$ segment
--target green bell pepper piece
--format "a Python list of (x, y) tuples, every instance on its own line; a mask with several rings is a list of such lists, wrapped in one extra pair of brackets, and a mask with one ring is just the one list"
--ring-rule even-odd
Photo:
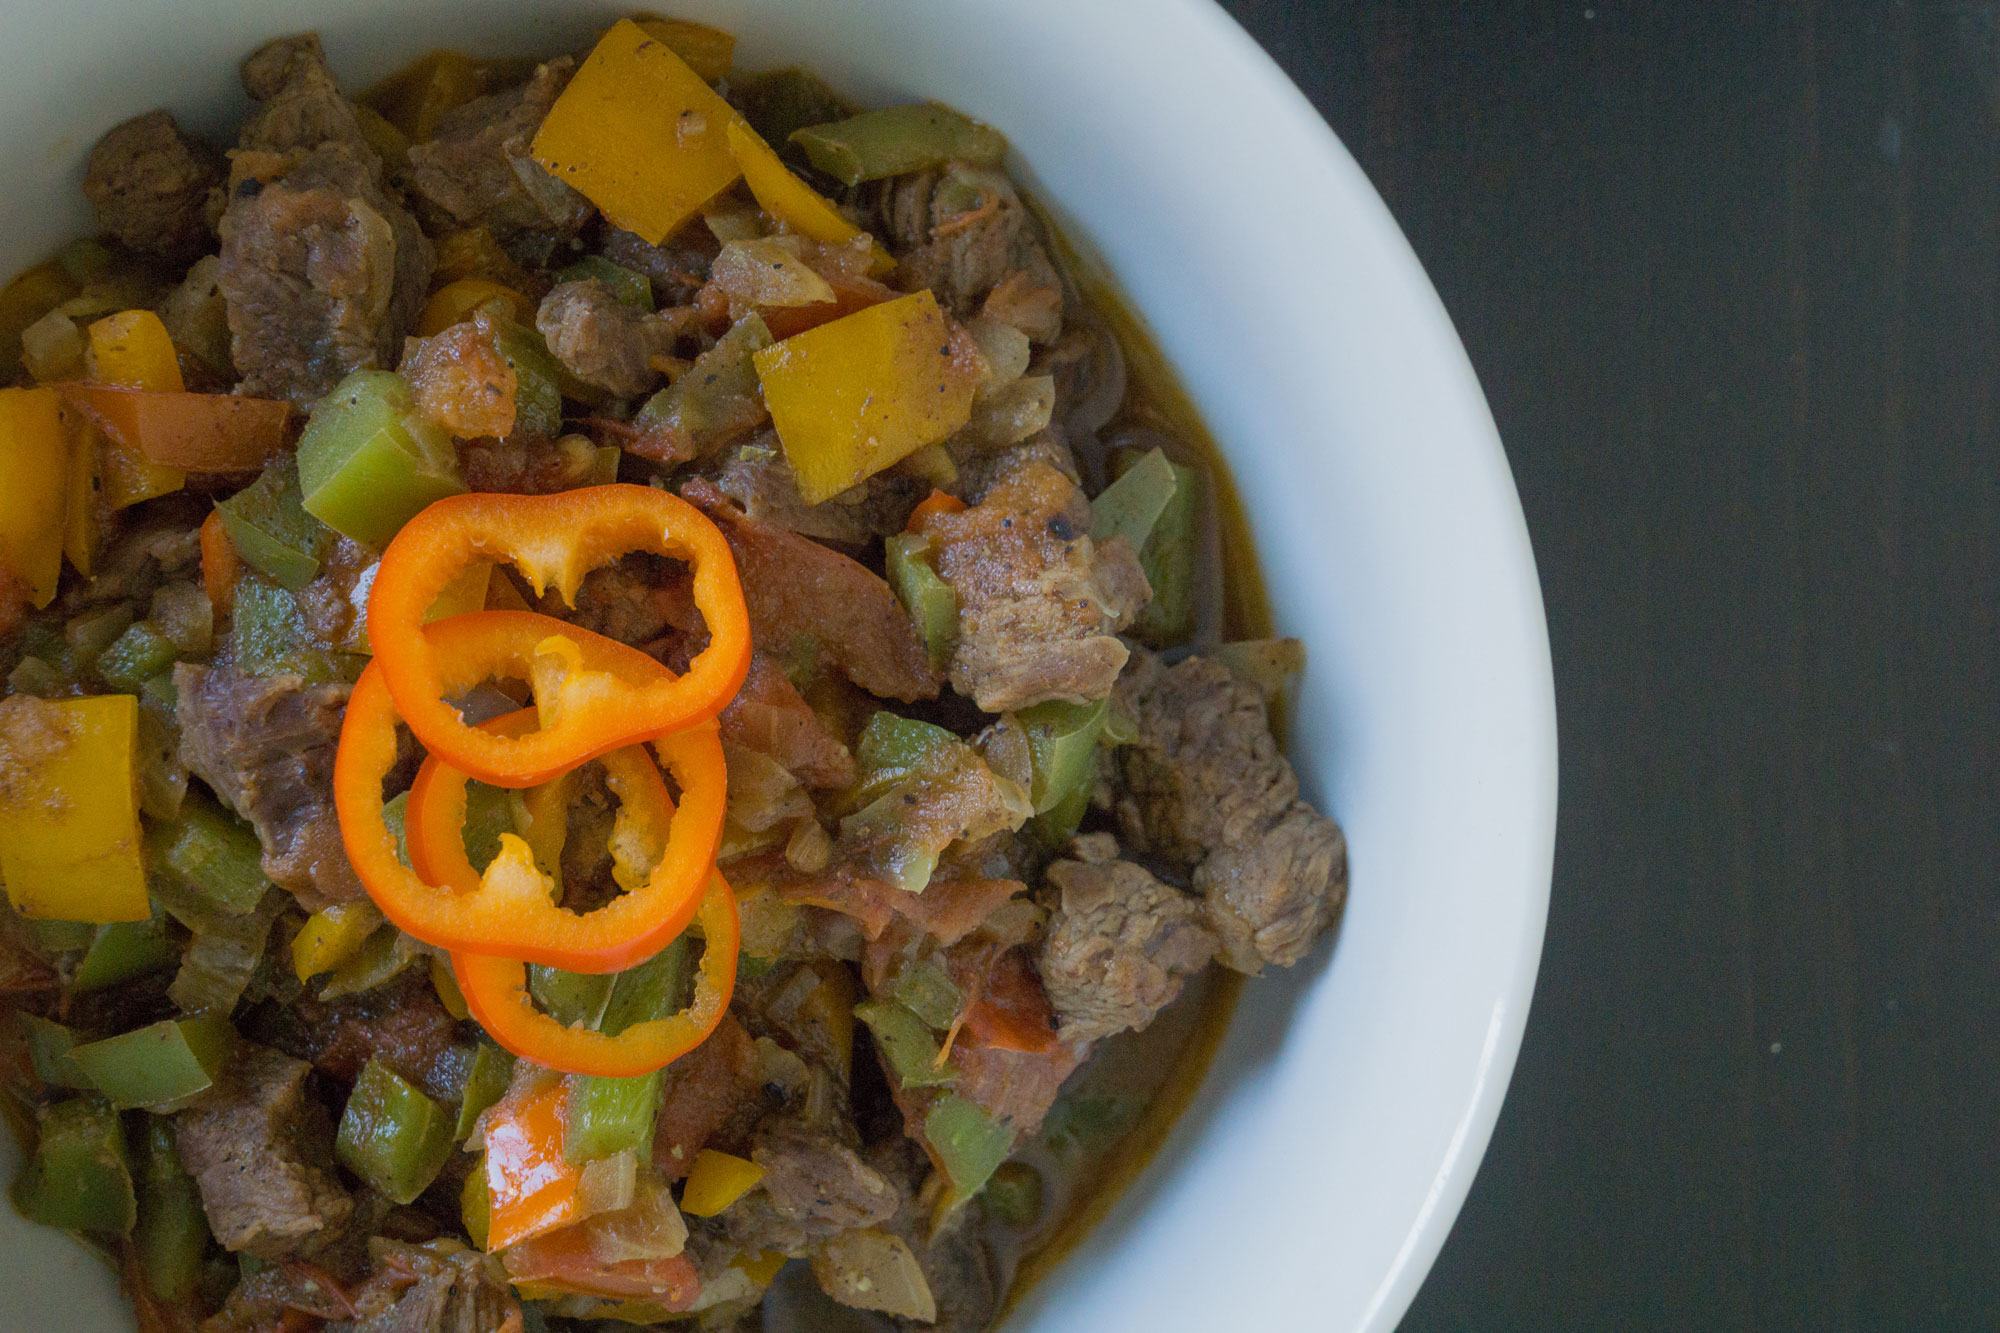
[(498, 855), (501, 834), (516, 832), (510, 795), (507, 790), (474, 781), (467, 784), (466, 815), (462, 836), (470, 864), (481, 872)]
[(924, 1117), (924, 1136), (951, 1186), (951, 1202), (961, 1203), (975, 1196), (1011, 1151), (1015, 1137), (1012, 1131), (970, 1101), (954, 1093), (943, 1096)]
[(66, 660), (77, 669), (92, 667), (96, 661), (136, 620), (135, 613), (129, 605), (119, 604), (100, 611), (85, 613), (74, 618), (63, 627), (61, 639), (68, 651)]
[(95, 666), (99, 676), (116, 692), (139, 694), (149, 679), (171, 669), (178, 655), (178, 648), (146, 622), (142, 621), (129, 626), (98, 658)]
[(920, 960), (905, 965), (897, 976), (891, 991), (897, 1001), (932, 1028), (941, 1031), (951, 1026), (964, 1002), (963, 992), (940, 967), (928, 961)]
[(557, 282), (569, 282), (595, 280), (603, 284), (623, 304), (648, 312), (654, 311), (654, 299), (650, 279), (601, 255), (587, 255), (555, 274)]
[(86, 949), (93, 940), (97, 927), (88, 922), (77, 922), (48, 918), (30, 920), (29, 925), (39, 947), (47, 952), (58, 953)]
[(70, 1056), (78, 1041), (78, 1034), (62, 1024), (22, 1011), (16, 1011), (23, 1027), (32, 1065), (37, 1077), (51, 1086), (90, 1091), (95, 1085)]
[(404, 523), (432, 502), (465, 491), (450, 435), (417, 412), (408, 384), (393, 371), (365, 370), (352, 373), (314, 406), (296, 450), (303, 509), (335, 531), (374, 549), (383, 549)]
[(694, 969), (686, 936), (676, 938), (653, 957), (611, 976), (612, 986), (598, 1026), (606, 1035), (617, 1036), (634, 1024), (664, 1018), (685, 1008), (691, 994)]
[(960, 743), (958, 738), (944, 727), (900, 716), (884, 708), (871, 716), (856, 743), (855, 756), (862, 780), (853, 794), (853, 805), (876, 801), (898, 783), (920, 775), (947, 755), (949, 747)]
[(503, 1097), (508, 1089), (515, 1066), (515, 1057), (496, 1045), (483, 1040), (478, 1046), (461, 1101), (454, 1129), (454, 1140), (462, 1142), (471, 1135), (478, 1117)]
[(121, 1120), (116, 1111), (98, 1097), (83, 1097), (53, 1105), (41, 1116), (39, 1145), (13, 1189), (16, 1206), (30, 1221), (107, 1238), (128, 1235), (136, 1219), (136, 1200)]
[(113, 923), (99, 926), (71, 979), (71, 992), (78, 994), (109, 987), (146, 973), (173, 965), (179, 961), (179, 952), (166, 933), (163, 920), (157, 915), (148, 921)]
[(955, 1083), (956, 1071), (949, 1063), (941, 1066), (937, 1063), (940, 1048), (934, 1035), (924, 1020), (900, 1003), (871, 999), (857, 1004), (853, 1013), (868, 1026), (885, 1061), (902, 1087), (944, 1087)]
[(238, 916), (254, 911), (270, 884), (261, 867), (262, 845), (253, 830), (209, 798), (189, 792), (175, 820), (150, 827), (148, 840), (155, 864), (172, 875), (206, 905), (225, 915)]
[(245, 563), (289, 590), (297, 591), (311, 581), (334, 538), (333, 530), (305, 510), (296, 459), (283, 455), (269, 464), (255, 483), (215, 505), (220, 521), (238, 555)]
[(612, 989), (612, 977), (608, 975), (588, 975), (567, 972), (537, 964), (530, 964), (528, 968), (529, 992), (541, 1010), (566, 1026), (597, 1029), (605, 1013)]
[(1140, 552), (1177, 491), (1179, 483), (1176, 468), (1157, 447), (1136, 458), (1091, 503), (1093, 519), (1091, 535), (1094, 542), (1104, 542), (1114, 536), (1124, 536), (1135, 553)]
[(142, 1107), (165, 1113), (182, 1107), (214, 1085), (231, 1053), (237, 1036), (226, 1020), (216, 1015), (159, 1022), (124, 1034), (75, 1047), (70, 1057), (114, 1107), (125, 1109)]
[(583, 398), (602, 397), (597, 392), (581, 384), (549, 353), (539, 332), (496, 312), (493, 319), (495, 347), (517, 376), (515, 433), (554, 439), (561, 434), (564, 394)]
[(347, 1168), (396, 1203), (406, 1205), (416, 1200), (438, 1175), (454, 1147), (454, 1115), (374, 1058), (361, 1071), (340, 1121), (336, 1139), (336, 1155)]
[(805, 127), (790, 134), (790, 141), (802, 147), (813, 166), (847, 185), (926, 169), (954, 161), (991, 165), (1000, 161), (1008, 146), (1002, 133), (972, 120), (942, 104), (928, 103), (880, 109), (836, 122)]
[(921, 534), (907, 533), (889, 537), (885, 543), (887, 580), (908, 611), (924, 643), (933, 667), (942, 671), (952, 659), (958, 636), (958, 599), (955, 590), (936, 573), (927, 557), (928, 541)]
[(760, 384), (752, 357), (775, 341), (761, 316), (753, 312), (735, 322), (712, 347), (698, 355), (689, 370), (668, 387), (653, 394), (632, 423), (641, 431), (660, 430), (685, 438), (698, 457), (708, 455), (759, 426), (764, 418)]
[(191, 1295), (201, 1276), (210, 1233), (195, 1183), (179, 1156), (171, 1120), (149, 1114), (140, 1143), (136, 1186), (137, 1212), (134, 1237), (141, 1271), (151, 1293), (162, 1302), (177, 1303)]
[(783, 155), (804, 162), (804, 154), (787, 142), (793, 133), (810, 126), (841, 120), (853, 114), (853, 108), (819, 77), (795, 66), (765, 73), (730, 76), (730, 98), (765, 142), (779, 148)]
[(1138, 637), (1156, 647), (1169, 647), (1188, 641), (1196, 630), (1195, 591), (1201, 478), (1194, 469), (1175, 463), (1176, 489), (1138, 553), (1154, 595), (1142, 610), (1133, 630)]
[(1110, 712), (1108, 699), (1081, 705), (1056, 700), (1025, 709), (1014, 716), (1028, 734), (1031, 757), (1030, 799), (1037, 814), (1046, 813), (1060, 804), (1071, 792), (1089, 785), (1096, 773), (1095, 752)]
[(650, 1162), (655, 1117), (660, 1101), (661, 1074), (657, 1070), (638, 1077), (622, 1078), (576, 1075), (569, 1077), (564, 1142), (564, 1158), (573, 1165), (609, 1157), (627, 1149), (635, 1152), (642, 1163)]
[(980, 1196), (981, 1207), (989, 1215), (1006, 1225), (1019, 1229), (1031, 1228), (1041, 1215), (1044, 1199), (1044, 1183), (1040, 1172), (1025, 1162), (1009, 1161), (997, 1168)]

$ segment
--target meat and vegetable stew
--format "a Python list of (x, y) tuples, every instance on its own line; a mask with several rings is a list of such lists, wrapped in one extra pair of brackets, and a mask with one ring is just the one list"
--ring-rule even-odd
[(26, 1154), (12, 1200), (30, 1219), (77, 1233), (115, 1261), (143, 1329), (249, 1333), (992, 1326), (1024, 1275), (1043, 1268), (1202, 1048), (1231, 976), (1296, 963), (1339, 916), (1347, 875), (1341, 831), (1305, 802), (1270, 713), (1304, 656), (1294, 640), (1223, 638), (1231, 616), (1220, 472), (1138, 366), (1116, 311), (1090, 294), (1003, 168), (1002, 135), (940, 104), (858, 112), (806, 71), (737, 72), (726, 32), (640, 17), (542, 64), (433, 53), (358, 98), (342, 93), (312, 35), (270, 41), (240, 68), (255, 109), (226, 153), (156, 111), (112, 128), (91, 151), (84, 187), (102, 226), (0, 291), (0, 998), (1, 1099)]

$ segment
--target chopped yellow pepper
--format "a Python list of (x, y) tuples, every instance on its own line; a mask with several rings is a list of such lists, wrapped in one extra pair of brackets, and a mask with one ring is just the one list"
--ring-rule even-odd
[(505, 301), (509, 304), (517, 321), (532, 326), (536, 312), (536, 305), (523, 293), (499, 283), (479, 278), (462, 278), (444, 285), (428, 298), (418, 318), (417, 336), (431, 337), (472, 317), (479, 308), (495, 300)]
[(478, 62), (461, 52), (438, 48), (362, 94), (359, 100), (412, 143), (429, 140), (445, 113), (481, 95), (486, 89), (486, 77)]
[(686, 1181), (680, 1207), (683, 1212), (691, 1216), (708, 1217), (717, 1215), (743, 1196), (763, 1178), (765, 1169), (751, 1161), (712, 1149), (702, 1149), (697, 1155)]
[(0, 702), (0, 873), (13, 906), (25, 917), (101, 923), (148, 920), (151, 915), (142, 856), (136, 778), (138, 699), (130, 694), (48, 702), (19, 694)]
[(738, 177), (739, 171), (727, 139), (726, 126), (742, 118), (672, 48), (628, 19), (615, 24), (603, 37), (550, 110), (532, 144), (532, 157), (557, 178), (581, 192), (614, 224), (657, 245)]
[(331, 972), (355, 955), (382, 922), (381, 914), (370, 901), (363, 900), (333, 905), (313, 914), (293, 939), (291, 948), (295, 973), (302, 982), (320, 974)]
[[(164, 392), (185, 392), (185, 385), (173, 344), (160, 317), (148, 310), (129, 310), (100, 319), (89, 326), (88, 366), (91, 379), (96, 383)], [(154, 464), (133, 450), (90, 429), (85, 435), (95, 435), (107, 499), (115, 510), (182, 488), (186, 474), (181, 470)]]
[(925, 446), (943, 440), (968, 422), (980, 361), (969, 340), (946, 317), (928, 290), (866, 308), (769, 346), (753, 355), (767, 406), (807, 503), (821, 503)]
[(54, 597), (60, 573), (67, 514), (65, 499), (70, 469), (69, 448), (60, 401), (54, 389), (0, 389), (0, 571), (26, 585), (36, 606), (46, 606)]
[(77, 413), (66, 411), (68, 462), (63, 552), (77, 572), (87, 577), (91, 574), (98, 537), (98, 521), (96, 495), (99, 478), (99, 433)]
[(736, 40), (730, 32), (689, 21), (638, 15), (634, 21), (650, 36), (663, 43), (679, 57), (703, 80), (712, 83), (726, 76), (731, 68)]
[[(746, 182), (761, 208), (800, 234), (829, 244), (843, 244), (862, 234), (836, 207), (787, 168), (777, 155), (749, 125), (732, 122), (727, 126), (728, 141)], [(894, 269), (896, 261), (878, 245), (871, 244), (870, 275), (880, 277)]]

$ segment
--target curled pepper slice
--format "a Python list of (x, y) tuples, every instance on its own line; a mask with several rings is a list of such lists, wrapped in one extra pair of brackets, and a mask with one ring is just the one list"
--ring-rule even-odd
[[(639, 827), (665, 828), (664, 848), (648, 881), (591, 913), (579, 915), (557, 906), (524, 841), (503, 834), (501, 855), (476, 882), (434, 885), (402, 862), (384, 815), (383, 780), (396, 761), (398, 712), (378, 662), (369, 664), (350, 696), (335, 764), (334, 793), (345, 849), (363, 885), (387, 919), (415, 938), (442, 948), (500, 953), (573, 972), (603, 973), (621, 970), (665, 946), (686, 924), (687, 903), (713, 861), (726, 803), (726, 772), (717, 728), (711, 719), (659, 740), (655, 750), (680, 787), (682, 800), (663, 823), (639, 816)], [(445, 696), (458, 696), (489, 677), (528, 678), (551, 621), (528, 612), (477, 612), (437, 621), (421, 631), (430, 650), (450, 668), (440, 683)], [(574, 643), (581, 671), (639, 685), (671, 674), (643, 653), (598, 635), (563, 625), (563, 636)], [(644, 784), (632, 784), (628, 796), (642, 812), (649, 798)]]
[[(368, 624), (375, 662), (400, 714), (425, 748), (475, 779), (504, 787), (532, 786), (616, 748), (713, 718), (739, 689), (747, 672), (751, 646), (747, 611), (730, 548), (719, 530), (694, 507), (667, 492), (643, 486), (615, 483), (535, 497), (475, 492), (436, 501), (406, 524), (384, 552), (370, 597)], [(663, 673), (637, 678), (603, 670), (574, 671), (565, 682), (561, 709), (544, 709), (544, 727), (516, 738), (483, 731), (464, 723), (451, 703), (456, 666), (420, 628), (436, 597), (469, 565), (480, 560), (512, 561), (540, 593), (552, 586), (571, 604), (585, 574), (630, 551), (646, 551), (683, 561), (692, 568), (694, 602), (705, 619), (710, 641), (679, 678)]]
[[(628, 895), (647, 895), (643, 903), (624, 897), (599, 910), (605, 912), (631, 901), (626, 915), (649, 922), (630, 945), (600, 951), (602, 957), (623, 959), (622, 968), (651, 955), (684, 931), (698, 911), (711, 860), (679, 857), (671, 836), (676, 809), (657, 768), (643, 746), (631, 746), (603, 755), (608, 785), (621, 804), (611, 837), (615, 876)], [(425, 761), (411, 789), (406, 818), (406, 833), (412, 865), (425, 884), (470, 896), (484, 888), (482, 873), (471, 865), (464, 840), (468, 778), (433, 755)], [(547, 897), (547, 878), (537, 867), (536, 849), (527, 838), (512, 840), (502, 834), (502, 850), (484, 874), (525, 894), (540, 886)], [(709, 750), (720, 748), (711, 726), (700, 726), (656, 741), (669, 767), (683, 780), (701, 769)], [(520, 734), (532, 728), (537, 711), (528, 709), (483, 723), (481, 728), (504, 734)], [(566, 774), (536, 792), (554, 790), (565, 798), (569, 787)], [(536, 823), (555, 826), (561, 805)]]
[(688, 1008), (667, 1018), (638, 1023), (614, 1037), (584, 1028), (570, 1028), (537, 1008), (529, 992), (525, 964), (511, 959), (454, 952), (451, 965), (473, 1016), (494, 1040), (518, 1057), (570, 1073), (619, 1078), (638, 1077), (669, 1064), (704, 1041), (719, 1023), (733, 993), (740, 945), (738, 914), (733, 894), (719, 872), (712, 873), (695, 921), (705, 940), (693, 999)]

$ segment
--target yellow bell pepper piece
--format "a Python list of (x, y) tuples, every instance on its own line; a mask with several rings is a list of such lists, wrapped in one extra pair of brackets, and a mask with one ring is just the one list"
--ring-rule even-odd
[(536, 312), (535, 303), (522, 293), (499, 283), (479, 278), (462, 278), (445, 285), (431, 295), (420, 312), (417, 328), (418, 337), (431, 337), (472, 317), (479, 308), (495, 300), (507, 301), (517, 322), (533, 326)]
[[(96, 383), (164, 392), (185, 392), (185, 386), (175, 350), (162, 320), (150, 310), (129, 310), (100, 319), (89, 326), (87, 360), (91, 379)], [(181, 470), (150, 463), (143, 455), (99, 434), (98, 443), (106, 497), (115, 510), (182, 488), (186, 474)]]
[(668, 47), (702, 79), (712, 83), (726, 76), (731, 68), (736, 38), (726, 31), (684, 20), (637, 15), (634, 20), (642, 30)]
[(753, 358), (774, 425), (808, 503), (821, 503), (928, 444), (938, 443), (966, 424), (979, 378), (979, 359), (969, 340), (949, 322), (929, 290), (863, 309), (765, 348)]
[(91, 574), (98, 535), (96, 496), (99, 477), (99, 433), (78, 414), (66, 412), (68, 461), (63, 552), (77, 572), (87, 577)]
[(590, 199), (612, 223), (657, 245), (740, 175), (726, 135), (726, 126), (742, 118), (671, 48), (627, 18), (609, 29), (553, 106), (532, 143), (531, 154), (540, 165)]
[(739, 1199), (763, 1178), (765, 1169), (751, 1161), (711, 1149), (702, 1149), (698, 1154), (687, 1178), (680, 1206), (683, 1213), (700, 1217), (715, 1216)]
[(10, 377), (21, 368), (23, 351), (21, 339), (24, 330), (58, 306), (78, 294), (78, 285), (57, 259), (51, 259), (20, 274), (0, 289), (0, 376)]
[(69, 447), (60, 400), (54, 389), (0, 389), (0, 570), (28, 587), (36, 607), (46, 606), (55, 594), (60, 573), (67, 516), (66, 495), (70, 470)]
[(431, 138), (440, 120), (448, 112), (486, 92), (486, 76), (479, 63), (460, 51), (435, 49), (361, 95), (360, 101), (413, 144)]
[(313, 914), (293, 939), (291, 949), (295, 973), (301, 983), (323, 973), (329, 973), (354, 956), (382, 922), (381, 915), (371, 902), (364, 900), (334, 905)]
[[(785, 166), (778, 156), (748, 124), (730, 123), (727, 127), (728, 142), (746, 182), (761, 208), (800, 234), (830, 244), (844, 244), (863, 232), (847, 220), (830, 201), (820, 195)], [(871, 243), (870, 275), (880, 277), (895, 269), (895, 260), (879, 246)]]
[(136, 695), (114, 695), (49, 702), (19, 695), (0, 702), (0, 873), (13, 906), (25, 917), (101, 923), (148, 920), (151, 913), (142, 858), (136, 775), (138, 706)]

